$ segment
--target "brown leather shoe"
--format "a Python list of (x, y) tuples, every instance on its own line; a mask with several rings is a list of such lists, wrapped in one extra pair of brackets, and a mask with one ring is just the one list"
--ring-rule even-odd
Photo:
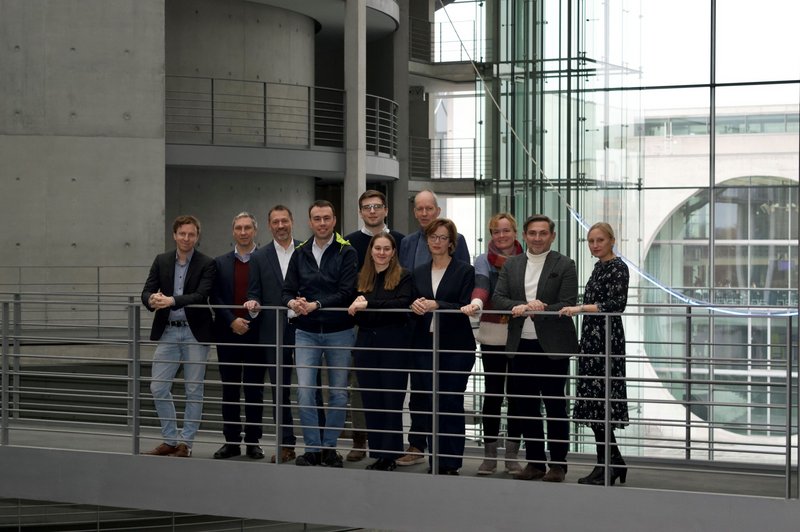
[(174, 452), (169, 456), (178, 457), (191, 457), (191, 448), (187, 444), (183, 443), (179, 443), (176, 447)]
[[(294, 461), (296, 457), (296, 453), (292, 447), (282, 447), (280, 455), (280, 463), (284, 463)], [(276, 456), (272, 454), (270, 461), (272, 463), (276, 463)]]
[(154, 448), (149, 451), (141, 453), (146, 455), (167, 456), (171, 455), (176, 452), (178, 446), (173, 446), (165, 443), (161, 443), (161, 444)]
[(565, 480), (566, 472), (562, 466), (558, 465), (553, 465), (546, 474), (542, 477), (542, 481), (547, 482), (562, 482)]
[(365, 442), (355, 441), (353, 443), (353, 447), (346, 456), (346, 460), (349, 462), (357, 462), (363, 460), (366, 456), (366, 447)]
[(532, 463), (528, 463), (524, 469), (520, 473), (513, 478), (520, 480), (540, 480), (545, 476), (545, 472), (538, 468)]

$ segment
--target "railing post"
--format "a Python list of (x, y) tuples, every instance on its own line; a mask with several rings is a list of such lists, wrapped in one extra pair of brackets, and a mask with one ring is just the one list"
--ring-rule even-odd
[(127, 325), (128, 343), (127, 373), (129, 377), (127, 381), (127, 395), (128, 399), (127, 418), (126, 426), (131, 427), (133, 423), (133, 392), (135, 385), (132, 377), (134, 373), (134, 347), (133, 343), (134, 329), (133, 307), (136, 305), (134, 296), (129, 296), (128, 299)]
[(307, 99), (308, 103), (308, 147), (309, 149), (313, 148), (314, 144), (314, 135), (313, 130), (315, 122), (314, 118), (315, 116), (315, 110), (314, 91), (313, 87), (308, 86), (307, 89), (308, 95)]
[(432, 353), (431, 421), (431, 443), (430, 447), (431, 459), (431, 474), (436, 475), (439, 469), (438, 444), (439, 420), (439, 370), (440, 360), (439, 343), (440, 336), (439, 321), (439, 313), (434, 311), (432, 318), (433, 322)]
[(276, 464), (281, 464), (281, 450), (283, 445), (282, 436), (282, 427), (284, 422), (282, 414), (282, 388), (284, 384), (282, 381), (282, 362), (284, 342), (284, 330), (282, 317), (283, 315), (283, 310), (275, 310), (275, 317), (276, 338), (275, 347), (275, 378), (273, 384), (274, 393), (273, 393), (275, 428), (275, 450)]
[(215, 105), (214, 101), (215, 95), (214, 78), (210, 78), (210, 101), (211, 111), (210, 115), (211, 121), (211, 144), (214, 145), (215, 141)]
[(604, 485), (609, 487), (611, 475), (611, 432), (612, 426), (610, 421), (611, 417), (611, 406), (610, 395), (611, 381), (610, 377), (611, 373), (611, 352), (612, 348), (611, 335), (611, 322), (610, 317), (607, 313), (604, 317), (605, 323), (605, 362), (604, 379), (605, 383), (604, 398), (605, 408), (604, 423), (605, 427), (604, 436)]
[(2, 375), (0, 375), (0, 382), (2, 386), (0, 393), (0, 445), (8, 445), (9, 439), (9, 391), (9, 378), (8, 380), (9, 366), (8, 360), (9, 356), (9, 329), (10, 310), (8, 301), (2, 301), (2, 347), (0, 352), (2, 369)]
[(792, 480), (792, 385), (792, 371), (793, 367), (792, 360), (792, 317), (787, 315), (786, 346), (786, 410), (785, 433), (785, 499), (791, 498)]
[(141, 344), (140, 340), (141, 312), (139, 305), (134, 304), (129, 307), (131, 355), (131, 361), (130, 376), (133, 387), (131, 396), (132, 400), (131, 413), (132, 428), (131, 433), (132, 439), (131, 444), (132, 454), (138, 455), (140, 451), (140, 444), (139, 439), (141, 427), (140, 418), (140, 397), (141, 375)]
[(267, 82), (262, 82), (262, 88), (263, 108), (262, 106), (263, 114), (263, 143), (264, 147), (267, 147)]
[(686, 306), (685, 343), (685, 423), (685, 460), (691, 460), (691, 414), (692, 380), (692, 354), (691, 350), (692, 346), (692, 310), (691, 306)]
[(16, 293), (13, 297), (13, 320), (14, 326), (12, 354), (13, 356), (12, 361), (14, 374), (11, 386), (13, 390), (13, 394), (11, 398), (11, 403), (13, 406), (13, 415), (14, 419), (19, 419), (20, 415), (20, 362), (22, 325), (21, 310), (21, 293)]

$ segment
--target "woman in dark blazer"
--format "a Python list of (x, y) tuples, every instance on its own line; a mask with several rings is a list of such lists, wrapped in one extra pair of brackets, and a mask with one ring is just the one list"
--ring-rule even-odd
[(389, 233), (372, 236), (364, 263), (358, 278), (358, 295), (348, 310), (359, 326), (354, 353), (356, 372), (365, 410), (370, 456), (378, 459), (366, 469), (390, 471), (396, 469), (396, 458), (403, 455), (403, 436), (402, 411), (407, 379), (408, 312), (369, 312), (373, 309), (407, 309), (412, 300), (412, 285), (410, 273), (399, 266), (396, 242)]
[[(424, 232), (432, 258), (431, 262), (417, 268), (413, 274), (415, 300), (410, 307), (417, 317), (412, 338), (413, 356), (417, 359), (414, 368), (432, 369), (433, 326), (433, 310), (457, 310), (469, 303), (474, 285), (474, 268), (468, 264), (452, 258), (458, 234), (454, 223), (447, 219), (436, 219), (425, 227)], [(469, 319), (465, 314), (459, 313), (438, 313), (439, 364), (437, 395), (439, 418), (437, 451), (439, 455), (438, 474), (456, 475), (462, 465), (465, 439), (464, 396), (470, 372), (474, 364), (476, 344)], [(427, 391), (433, 390), (432, 373), (425, 373)], [(428, 411), (432, 411), (432, 395), (427, 395)], [(431, 430), (431, 424), (427, 423), (427, 430)], [(432, 439), (429, 433), (429, 449)]]

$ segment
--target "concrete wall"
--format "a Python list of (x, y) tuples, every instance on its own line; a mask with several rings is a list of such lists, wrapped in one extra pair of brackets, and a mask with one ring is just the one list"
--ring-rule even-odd
[(109, 266), (149, 264), (155, 252), (163, 249), (164, 173), (164, 133), (163, 114), (164, 62), (164, 0), (0, 0), (0, 33), (3, 43), (0, 53), (0, 217), (0, 267), (44, 266), (57, 272), (42, 274), (57, 278), (58, 266)]
[(233, 217), (240, 212), (247, 211), (256, 216), (259, 224), (258, 241), (263, 244), (273, 240), (265, 219), (269, 209), (279, 203), (292, 209), (295, 221), (295, 238), (303, 240), (309, 236), (307, 209), (314, 199), (314, 178), (294, 175), (278, 175), (246, 170), (206, 170), (175, 168), (167, 168), (167, 195), (170, 199), (167, 209), (164, 237), (169, 244), (173, 243), (171, 227), (172, 220), (180, 214), (193, 214), (200, 219), (202, 227), (199, 249), (207, 255), (216, 256), (232, 250), (231, 225)]

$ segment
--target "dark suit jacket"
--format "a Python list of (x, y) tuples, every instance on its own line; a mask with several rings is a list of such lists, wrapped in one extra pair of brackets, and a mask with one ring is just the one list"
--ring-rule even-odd
[[(234, 278), (236, 257), (235, 251), (231, 251), (214, 259), (216, 270), (214, 285), (210, 298), (212, 305), (234, 305)], [(214, 308), (214, 336), (218, 341), (227, 342), (233, 339), (240, 341), (241, 337), (234, 334), (230, 327), (236, 316), (232, 308)], [(248, 267), (252, 268), (252, 263), (248, 263)]]
[[(214, 260), (195, 249), (188, 267), (187, 274), (184, 284), (184, 295), (175, 296), (175, 307), (156, 310), (149, 340), (156, 341), (160, 339), (168, 323), (170, 310), (177, 309), (190, 305), (207, 304), (213, 285), (216, 270)], [(149, 311), (153, 311), (148, 302), (150, 295), (159, 291), (168, 296), (173, 296), (176, 250), (157, 255), (151, 267), (141, 295), (142, 302)], [(185, 312), (192, 333), (198, 342), (211, 342), (212, 313), (210, 308), (186, 308)]]
[[(475, 279), (474, 268), (467, 263), (454, 259), (448, 265), (434, 297), (431, 279), (431, 261), (419, 267), (413, 272), (414, 298), (422, 297), (436, 300), (440, 309), (457, 310), (470, 302)], [(475, 350), (475, 342), (470, 321), (467, 316), (461, 313), (443, 313), (439, 316), (440, 338), (440, 345), (441, 349), (470, 350)], [(421, 316), (414, 314), (410, 315), (415, 319), (414, 340), (429, 334), (433, 313), (426, 313)]]
[[(398, 251), (398, 259), (402, 267), (412, 272), (417, 268), (426, 263), (432, 261), (427, 244), (426, 237), (421, 229), (404, 237), (399, 244)], [(465, 238), (458, 232), (456, 247), (452, 257), (470, 265), (470, 255)], [(423, 252), (424, 262), (419, 264), (415, 264), (417, 248), (419, 246), (423, 246)]]
[[(578, 285), (576, 267), (573, 260), (557, 252), (551, 250), (545, 260), (538, 285), (536, 298), (546, 304), (546, 311), (557, 311), (566, 306), (575, 305), (577, 301)], [(562, 353), (575, 354), (579, 352), (577, 334), (573, 319), (565, 316), (549, 315), (534, 315), (532, 318), (540, 344), (546, 353)], [(514, 306), (528, 303), (525, 292), (525, 272), (527, 265), (527, 252), (508, 259), (502, 268), (492, 300), (493, 306), (498, 310), (509, 310)], [(517, 352), (523, 327), (526, 317), (510, 318), (506, 351)], [(551, 354), (551, 358), (560, 358)]]
[[(257, 300), (261, 306), (283, 306), (281, 297), (284, 281), (274, 241), (258, 249), (251, 255), (249, 280), (247, 300)], [(276, 340), (276, 310), (262, 310), (257, 319), (260, 332), (260, 343), (273, 344)], [(298, 245), (300, 241), (294, 239), (294, 246)]]

